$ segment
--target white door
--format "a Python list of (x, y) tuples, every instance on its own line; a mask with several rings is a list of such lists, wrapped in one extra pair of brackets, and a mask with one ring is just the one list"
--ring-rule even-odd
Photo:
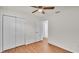
[(15, 47), (15, 17), (7, 16), (3, 16), (3, 50), (9, 49)]
[(43, 22), (43, 37), (49, 38), (48, 37), (48, 20), (47, 20)]
[(16, 35), (15, 33), (16, 37), (16, 46), (24, 45), (25, 44), (25, 40), (24, 35), (25, 37), (25, 33), (24, 30), (25, 32), (24, 27), (24, 19), (20, 18), (16, 18), (16, 28), (15, 26), (16, 30)]

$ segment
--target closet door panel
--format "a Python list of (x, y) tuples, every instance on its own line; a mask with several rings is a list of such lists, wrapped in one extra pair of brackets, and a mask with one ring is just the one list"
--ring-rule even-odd
[(24, 41), (24, 35), (25, 37), (24, 32), (24, 19), (18, 18), (16, 18), (16, 46), (24, 45), (25, 44)]
[(3, 50), (9, 49), (15, 47), (15, 18), (14, 17), (4, 16), (3, 17)]

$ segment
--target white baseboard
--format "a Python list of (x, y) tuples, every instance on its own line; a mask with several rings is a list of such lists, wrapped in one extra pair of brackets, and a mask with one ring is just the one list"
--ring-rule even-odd
[(42, 40), (38, 40), (36, 41), (29, 42), (24, 45), (27, 45), (33, 43), (40, 41)]

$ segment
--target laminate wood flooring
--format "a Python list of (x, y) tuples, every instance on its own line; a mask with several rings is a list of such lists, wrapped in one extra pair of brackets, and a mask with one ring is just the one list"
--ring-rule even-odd
[(71, 52), (56, 46), (48, 43), (47, 40), (46, 41), (45, 39), (34, 43), (29, 44), (20, 46), (10, 49), (3, 51), (3, 53), (71, 53)]

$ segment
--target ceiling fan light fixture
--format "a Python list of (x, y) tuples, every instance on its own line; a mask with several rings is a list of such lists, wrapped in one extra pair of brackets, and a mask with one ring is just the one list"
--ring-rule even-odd
[(43, 10), (44, 9), (40, 9), (37, 11), (41, 13)]

